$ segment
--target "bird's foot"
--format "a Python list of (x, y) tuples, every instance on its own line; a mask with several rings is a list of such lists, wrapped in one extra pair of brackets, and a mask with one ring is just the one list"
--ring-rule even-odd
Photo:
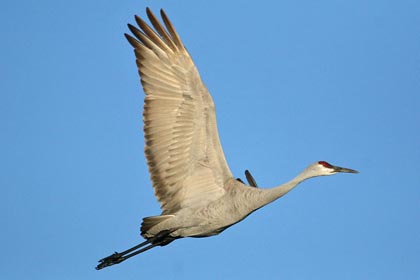
[(109, 266), (120, 263), (121, 262), (126, 259), (120, 253), (116, 252), (115, 253), (98, 261), (99, 263), (96, 267), (97, 270), (99, 270), (108, 266)]

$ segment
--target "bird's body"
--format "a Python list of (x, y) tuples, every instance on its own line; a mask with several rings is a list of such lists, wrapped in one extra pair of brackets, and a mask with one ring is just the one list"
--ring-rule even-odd
[[(218, 234), (230, 226), (241, 221), (254, 211), (282, 196), (293, 188), (304, 179), (298, 178), (275, 188), (266, 189), (252, 188), (246, 188), (243, 184), (230, 177), (223, 185), (223, 195), (213, 201), (204, 203), (199, 203), (183, 208), (171, 215), (164, 215), (145, 218), (142, 227), (142, 235), (146, 238), (151, 238), (156, 235), (165, 230), (174, 230), (170, 235), (176, 238), (187, 237), (205, 237)], [(148, 225), (149, 219), (156, 219), (157, 223), (152, 226)]]
[(130, 257), (159, 245), (166, 245), (176, 239), (186, 237), (205, 237), (219, 234), (223, 230), (245, 218), (254, 211), (284, 195), (301, 182), (315, 176), (331, 175), (340, 172), (356, 173), (356, 171), (331, 165), (323, 161), (313, 163), (295, 178), (284, 184), (270, 189), (258, 188), (252, 176), (247, 172), (247, 179), (252, 187), (248, 187), (234, 178), (228, 166), (219, 140), (214, 103), (192, 60), (171, 23), (162, 10), (161, 14), (166, 30), (148, 8), (147, 13), (154, 30), (136, 15), (136, 21), (142, 31), (131, 25), (128, 26), (136, 38), (124, 34), (134, 49), (138, 68), (144, 90), (146, 94), (144, 108), (145, 153), (156, 197), (161, 204), (162, 215), (144, 218), (140, 232), (147, 241), (121, 253), (116, 253), (101, 260), (98, 269), (121, 262)]
[[(164, 230), (176, 229), (171, 235), (178, 238), (183, 237), (205, 237), (218, 234), (230, 226), (242, 220), (251, 213), (264, 205), (263, 193), (265, 194), (266, 190), (254, 188), (245, 188), (243, 184), (232, 178), (224, 182), (224, 194), (220, 197), (203, 205), (199, 204), (189, 207), (183, 208), (171, 215), (163, 215), (168, 218), (161, 221), (151, 228), (142, 229), (142, 235), (146, 238), (150, 238)], [(145, 218), (144, 224), (147, 224), (147, 219), (154, 219), (154, 217)], [(257, 200), (254, 198), (261, 198), (261, 200)]]
[(235, 180), (232, 179), (225, 183), (226, 193), (219, 198), (204, 205), (199, 205), (181, 209), (172, 215), (164, 215), (165, 219), (161, 221), (149, 229), (145, 230), (142, 234), (145, 238), (150, 238), (165, 230), (174, 230), (170, 235), (177, 238), (186, 237), (206, 237), (216, 235), (228, 227), (240, 221), (253, 211), (252, 207), (237, 207), (237, 203), (232, 203), (233, 199), (239, 203), (246, 201), (246, 193), (253, 190), (251, 188), (244, 190), (247, 192), (238, 191), (239, 188), (244, 188)]

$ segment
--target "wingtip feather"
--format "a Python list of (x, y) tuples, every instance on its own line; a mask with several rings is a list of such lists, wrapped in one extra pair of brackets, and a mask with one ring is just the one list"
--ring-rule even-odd
[(124, 33), (125, 38), (126, 38), (132, 47), (137, 48), (140, 44), (140, 42), (139, 42), (134, 38), (130, 35), (126, 33)]

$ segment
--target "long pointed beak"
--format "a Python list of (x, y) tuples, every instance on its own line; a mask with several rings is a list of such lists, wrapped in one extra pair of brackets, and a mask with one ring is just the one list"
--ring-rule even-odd
[(353, 173), (356, 174), (360, 172), (357, 171), (352, 169), (340, 167), (338, 166), (333, 166), (334, 171), (337, 172), (349, 173)]

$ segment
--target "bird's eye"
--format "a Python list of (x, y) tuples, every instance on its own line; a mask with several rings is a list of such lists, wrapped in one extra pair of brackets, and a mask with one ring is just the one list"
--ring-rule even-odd
[(327, 162), (325, 161), (320, 161), (317, 163), (327, 168), (332, 168), (333, 166)]

